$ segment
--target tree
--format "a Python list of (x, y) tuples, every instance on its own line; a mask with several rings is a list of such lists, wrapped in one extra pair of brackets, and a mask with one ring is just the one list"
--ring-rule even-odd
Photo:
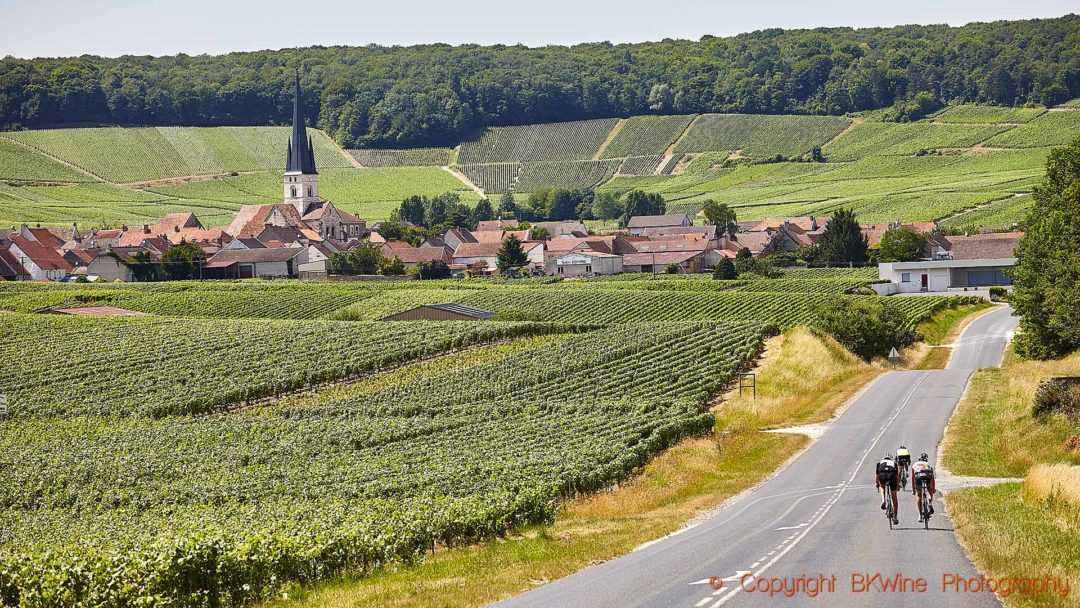
[(412, 224), (416, 226), (423, 226), (428, 225), (425, 218), (426, 208), (430, 202), (425, 196), (414, 195), (404, 199), (394, 215), (395, 219)]
[(702, 210), (709, 224), (717, 227), (718, 233), (725, 234), (730, 238), (733, 238), (738, 229), (737, 218), (735, 211), (726, 204), (718, 203), (711, 199), (709, 199), (704, 202)]
[(524, 266), (528, 264), (528, 259), (520, 241), (516, 236), (512, 235), (503, 240), (497, 255), (497, 267), (501, 272), (505, 272), (512, 268)]
[(471, 224), (473, 228), (481, 221), (489, 221), (495, 219), (494, 211), (490, 201), (486, 197), (478, 201), (473, 211)]
[(135, 281), (139, 282), (152, 281), (157, 279), (157, 273), (149, 252), (145, 251), (138, 251), (132, 255), (124, 262), (131, 270)]
[(718, 262), (714, 268), (713, 277), (714, 280), (729, 280), (736, 279), (738, 275), (736, 271), (734, 263), (730, 258), (724, 257)]
[(182, 240), (180, 244), (172, 247), (162, 255), (160, 260), (163, 271), (167, 278), (173, 280), (182, 280), (191, 278), (196, 275), (196, 271), (205, 263), (205, 254), (202, 249), (193, 243)]
[(504, 192), (500, 198), (499, 205), (499, 214), (501, 218), (505, 219), (517, 217), (519, 210), (512, 193), (510, 190)]
[(379, 274), (389, 276), (397, 276), (404, 275), (406, 270), (404, 263), (399, 258), (384, 258), (380, 264), (378, 270)]
[(1076, 139), (1070, 146), (1055, 150), (1049, 155), (1044, 181), (1034, 188), (1033, 205), (1024, 222), (1026, 231), (1015, 250), (1017, 261), (1010, 273), (1014, 280), (1014, 291), (1008, 300), (1022, 319), (1015, 346), (1017, 353), (1024, 357), (1041, 359), (1062, 357), (1080, 347), (1080, 241), (1076, 237), (1080, 232), (1080, 139)]
[(833, 265), (861, 264), (867, 261), (868, 242), (857, 220), (853, 210), (840, 208), (836, 211), (825, 228), (818, 242), (818, 257), (827, 263)]
[(386, 264), (386, 258), (378, 245), (365, 241), (358, 246), (345, 252), (332, 253), (327, 262), (329, 272), (337, 274), (355, 274), (372, 275), (377, 273)]
[(922, 258), (926, 243), (926, 237), (908, 228), (900, 228), (886, 231), (876, 248), (876, 261), (881, 262), (901, 262), (914, 261)]
[(665, 266), (664, 271), (667, 274), (676, 274), (681, 273), (682, 269), (680, 265), (676, 263), (670, 263)]
[(608, 191), (600, 191), (595, 194), (592, 204), (592, 218), (608, 221), (616, 219), (623, 213), (624, 207), (615, 193)]
[(754, 271), (755, 261), (752, 253), (749, 248), (744, 247), (738, 251), (735, 258), (734, 267), (737, 275)]
[(421, 280), (444, 279), (453, 276), (449, 267), (443, 260), (435, 260), (429, 263), (427, 262), (421, 262), (416, 265), (415, 269), (415, 273)]
[(868, 361), (876, 357), (886, 357), (893, 347), (899, 348), (912, 344), (918, 337), (915, 331), (910, 329), (905, 315), (897, 309), (882, 302), (877, 298), (867, 296), (863, 297), (837, 298), (819, 310), (814, 326), (830, 335), (858, 356)]
[(625, 195), (624, 204), (624, 211), (621, 222), (625, 226), (632, 217), (638, 216), (655, 215), (662, 215), (665, 211), (665, 204), (662, 197), (658, 194), (654, 193), (649, 193), (639, 190), (633, 190)]

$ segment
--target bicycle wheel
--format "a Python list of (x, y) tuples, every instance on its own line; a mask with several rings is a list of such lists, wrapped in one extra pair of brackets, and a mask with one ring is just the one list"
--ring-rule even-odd
[(928, 530), (929, 526), (930, 513), (929, 512), (929, 500), (924, 488), (921, 492), (924, 529)]

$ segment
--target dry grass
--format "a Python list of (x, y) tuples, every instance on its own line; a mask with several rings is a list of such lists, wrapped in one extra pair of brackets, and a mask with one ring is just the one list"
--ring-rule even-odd
[(497, 539), (471, 547), (441, 550), (419, 565), (391, 567), (362, 579), (328, 582), (307, 590), (296, 588), (289, 591), (293, 598), (270, 603), (273, 608), (298, 607), (342, 608), (400, 606), (460, 607), (485, 605), (508, 597), (597, 563), (623, 555), (640, 545), (678, 530), (703, 509), (711, 507), (759, 482), (806, 444), (806, 437), (760, 433), (738, 433), (719, 440), (711, 437), (684, 440), (644, 467), (643, 472), (619, 488), (566, 504), (554, 525), (529, 527), (509, 538)]
[(1003, 598), (1006, 608), (1037, 606), (1042, 607), (1080, 607), (1080, 522), (1080, 508), (1058, 501), (1033, 499), (1021, 484), (1014, 483), (982, 488), (974, 488), (948, 493), (945, 499), (960, 542), (982, 574), (992, 579), (1017, 578), (1053, 579), (1063, 582), (1068, 581), (1070, 592), (1065, 598), (1059, 593), (1045, 593), (1038, 595), (1013, 594)]
[(796, 327), (769, 340), (756, 370), (757, 390), (756, 399), (746, 393), (740, 396), (737, 389), (729, 393), (717, 409), (718, 416), (732, 428), (773, 428), (795, 424), (821, 422), (831, 417), (835, 410), (863, 386), (883, 371), (883, 366), (866, 364), (830, 337), (821, 335), (805, 327)]
[(1037, 420), (1031, 415), (1034, 393), (1042, 380), (1055, 375), (1080, 375), (1080, 352), (1061, 360), (1051, 361), (1022, 361), (1007, 355), (1004, 368), (979, 370), (973, 376), (966, 395), (950, 423), (944, 446), (943, 462), (950, 471), (957, 474), (1002, 477), (1024, 476), (1032, 466), (1042, 463), (1057, 462), (1080, 465), (1080, 441), (1072, 439), (1080, 434), (1080, 426), (1060, 414)]
[(1038, 500), (1063, 500), (1076, 508), (1080, 508), (1080, 466), (1075, 466), (1064, 464), (1045, 464), (1032, 467), (1029, 471), (1024, 484), (1024, 490), (1029, 497)]

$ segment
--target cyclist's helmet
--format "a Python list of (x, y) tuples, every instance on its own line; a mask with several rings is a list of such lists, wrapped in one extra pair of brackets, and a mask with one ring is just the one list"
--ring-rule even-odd
[(907, 449), (905, 445), (902, 445), (898, 448), (901, 450), (905, 450)]
[(928, 461), (928, 455), (925, 453), (921, 453), (919, 459), (921, 461)]
[(887, 452), (882, 458), (882, 460), (892, 460), (894, 459), (892, 454)]

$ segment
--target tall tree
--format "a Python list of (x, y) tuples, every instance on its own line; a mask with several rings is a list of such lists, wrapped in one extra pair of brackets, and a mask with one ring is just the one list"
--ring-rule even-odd
[(1025, 232), (1016, 249), (1017, 263), (1011, 272), (1014, 279), (1014, 291), (1009, 301), (1021, 317), (1021, 331), (1016, 340), (1016, 351), (1022, 356), (1032, 358), (1057, 358), (1080, 348), (1080, 241), (1077, 237), (1080, 233), (1080, 139), (1076, 139), (1070, 146), (1055, 150), (1049, 155), (1045, 179), (1033, 191), (1033, 205), (1025, 220)]
[(397, 219), (419, 226), (427, 225), (425, 217), (427, 207), (429, 203), (426, 197), (418, 195), (414, 195), (403, 200), (396, 213)]
[(923, 256), (927, 238), (921, 234), (910, 229), (903, 227), (886, 231), (877, 246), (873, 249), (877, 262), (904, 262), (918, 260)]
[(709, 224), (717, 227), (718, 234), (726, 234), (729, 238), (733, 238), (738, 228), (736, 212), (726, 204), (718, 203), (711, 199), (709, 199), (704, 202), (702, 210)]
[(662, 215), (665, 211), (665, 204), (663, 199), (658, 193), (647, 193), (641, 190), (633, 190), (625, 195), (624, 210), (622, 218), (623, 225), (629, 222), (632, 217), (650, 215)]
[(826, 226), (818, 242), (819, 258), (833, 265), (860, 264), (865, 263), (868, 259), (868, 239), (863, 233), (853, 210), (840, 208), (836, 211)]
[(519, 210), (512, 192), (508, 190), (501, 195), (499, 203), (499, 214), (501, 218), (513, 218), (517, 217)]
[(522, 267), (528, 264), (528, 260), (520, 240), (515, 236), (512, 235), (503, 240), (497, 255), (497, 266), (502, 273), (512, 268)]
[(494, 219), (495, 215), (490, 200), (483, 198), (476, 205), (472, 213), (472, 225), (474, 228), (479, 221), (489, 221)]
[(180, 244), (172, 247), (161, 256), (160, 261), (163, 271), (167, 278), (173, 280), (181, 280), (193, 278), (198, 278), (197, 272), (205, 263), (205, 252), (195, 244), (182, 240)]

